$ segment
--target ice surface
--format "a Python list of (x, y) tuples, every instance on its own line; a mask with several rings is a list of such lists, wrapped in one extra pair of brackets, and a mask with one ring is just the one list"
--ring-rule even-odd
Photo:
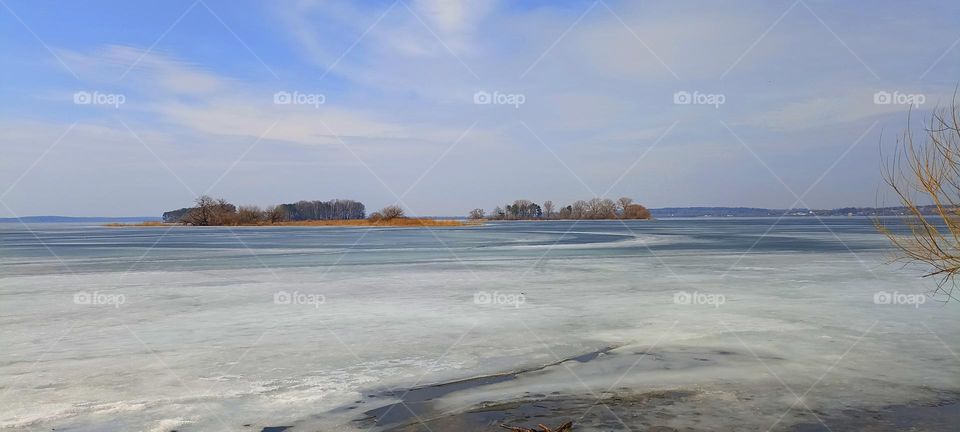
[(914, 271), (887, 265), (884, 239), (869, 231), (869, 220), (828, 220), (840, 240), (813, 219), (784, 220), (752, 248), (773, 220), (698, 220), (620, 223), (580, 222), (494, 224), (478, 228), (377, 230), (347, 228), (177, 229), (112, 229), (72, 226), (41, 226), (36, 237), (18, 226), (0, 227), (0, 392), (0, 429), (72, 431), (133, 430), (182, 431), (249, 430), (289, 424), (296, 430), (365, 430), (354, 421), (367, 410), (397, 401), (384, 392), (478, 376), (538, 367), (606, 347), (615, 349), (588, 362), (567, 362), (505, 382), (449, 394), (436, 401), (437, 410), (454, 413), (481, 404), (524, 398), (525, 392), (600, 397), (606, 392), (696, 391), (700, 408), (676, 405), (675, 428), (697, 416), (718, 428), (751, 418), (758, 430), (812, 420), (809, 413), (928, 400), (960, 390), (956, 307), (926, 298), (924, 304), (876, 304), (875, 295), (887, 293), (901, 303), (933, 288)]

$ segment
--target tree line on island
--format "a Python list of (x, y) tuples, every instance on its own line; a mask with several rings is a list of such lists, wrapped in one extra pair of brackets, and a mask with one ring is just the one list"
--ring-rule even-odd
[(610, 199), (596, 198), (587, 201), (579, 200), (564, 207), (556, 207), (552, 201), (545, 201), (542, 206), (528, 200), (516, 200), (511, 204), (496, 208), (488, 214), (481, 208), (474, 209), (469, 212), (468, 217), (475, 220), (483, 219), (494, 220), (579, 220), (590, 219), (594, 220), (607, 219), (651, 219), (651, 212), (642, 205), (634, 203), (632, 198), (622, 197), (615, 201)]
[[(166, 212), (161, 215), (164, 223), (179, 223), (200, 226), (239, 225), (249, 225), (272, 224), (295, 221), (338, 220), (366, 219), (366, 210), (364, 204), (353, 200), (337, 199), (326, 201), (299, 201), (295, 203), (270, 206), (262, 209), (257, 206), (236, 206), (223, 199), (215, 199), (205, 195), (196, 199), (194, 206)], [(378, 213), (386, 212), (396, 217), (403, 217), (402, 211), (398, 214), (394, 211), (385, 209)]]
[(461, 221), (406, 217), (403, 207), (391, 205), (367, 215), (364, 204), (357, 201), (342, 199), (336, 199), (328, 201), (301, 201), (262, 208), (255, 206), (237, 206), (222, 199), (216, 199), (205, 195), (196, 199), (194, 206), (166, 212), (162, 216), (162, 223), (176, 223), (195, 226), (248, 226), (271, 225), (338, 226), (459, 226), (467, 224)]
[[(162, 213), (163, 223), (177, 223), (196, 226), (224, 226), (294, 224), (314, 222), (359, 221), (369, 224), (414, 225), (456, 225), (455, 221), (436, 221), (431, 219), (406, 217), (404, 209), (396, 205), (391, 205), (367, 215), (365, 205), (357, 201), (342, 199), (326, 201), (299, 201), (295, 203), (274, 205), (264, 208), (248, 205), (237, 206), (222, 199), (216, 199), (205, 195), (194, 200), (196, 205)], [(517, 200), (503, 208), (497, 207), (488, 215), (480, 208), (470, 211), (469, 219), (508, 220), (593, 219), (651, 219), (650, 212), (644, 206), (633, 203), (632, 199), (624, 197), (616, 201), (608, 199), (595, 198), (588, 201), (577, 201), (568, 206), (556, 208), (551, 200), (544, 202), (542, 206), (527, 200)]]

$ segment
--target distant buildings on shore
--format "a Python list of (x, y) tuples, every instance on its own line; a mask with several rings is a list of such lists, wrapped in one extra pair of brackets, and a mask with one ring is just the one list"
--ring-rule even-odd
[[(772, 209), (741, 207), (673, 207), (649, 209), (654, 218), (679, 217), (770, 217), (793, 216), (846, 216), (850, 217), (865, 216), (905, 216), (910, 212), (904, 207), (885, 207), (881, 208), (863, 207), (849, 207), (833, 209), (808, 209), (804, 208), (784, 209)], [(935, 206), (921, 206), (920, 209), (923, 214), (935, 214)]]

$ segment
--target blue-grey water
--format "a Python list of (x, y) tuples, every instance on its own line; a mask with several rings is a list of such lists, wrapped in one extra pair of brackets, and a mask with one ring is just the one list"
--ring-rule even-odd
[(439, 412), (455, 414), (489, 402), (522, 399), (525, 393), (599, 397), (603, 392), (642, 393), (657, 390), (680, 390), (698, 393), (696, 403), (674, 405), (661, 423), (669, 428), (781, 430), (844, 410), (941, 401), (960, 389), (956, 306), (932, 295), (936, 281), (919, 278), (925, 269), (891, 264), (889, 244), (867, 218), (675, 219), (653, 221), (507, 222), (455, 228), (245, 227), (109, 227), (65, 224), (0, 224), (0, 430), (247, 430), (287, 424), (297, 430), (355, 430), (363, 411), (394, 402), (367, 397), (386, 391), (540, 366), (607, 347), (615, 349), (588, 362), (573, 362), (501, 384), (446, 395), (435, 403)]
[[(0, 257), (4, 258), (2, 275), (65, 270), (92, 272), (123, 270), (124, 265), (134, 265), (137, 270), (176, 271), (270, 266), (274, 268), (342, 264), (395, 264), (457, 260), (538, 260), (548, 247), (551, 257), (574, 257), (591, 258), (685, 254), (723, 254), (781, 252), (801, 252), (876, 251), (887, 247), (885, 240), (877, 234), (871, 221), (863, 218), (826, 218), (829, 228), (815, 218), (703, 219), (668, 219), (654, 222), (572, 221), (492, 223), (481, 227), (424, 229), (300, 227), (220, 227), (188, 228), (180, 227), (116, 228), (63, 224), (35, 224), (30, 231), (18, 224), (0, 224)], [(21, 265), (32, 257), (53, 267), (32, 268)], [(70, 262), (50, 261), (52, 254)], [(576, 245), (590, 245), (586, 253)], [(626, 245), (622, 241), (640, 239)]]

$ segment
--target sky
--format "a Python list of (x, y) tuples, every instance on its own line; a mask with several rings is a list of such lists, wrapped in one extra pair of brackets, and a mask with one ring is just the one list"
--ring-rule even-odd
[(628, 196), (647, 206), (828, 207), (894, 205), (882, 186), (881, 157), (911, 120), (919, 123), (936, 106), (950, 103), (960, 78), (960, 1), (839, 2), (811, 0), (775, 1), (508, 1), (504, 0), (264, 1), (173, 0), (165, 2), (0, 0), (0, 217), (36, 215), (107, 216), (157, 216), (163, 211), (188, 206), (197, 195), (207, 194), (239, 204), (266, 205), (316, 199), (348, 198), (364, 202), (370, 210), (398, 202), (413, 215), (464, 215), (474, 207), (489, 209), (517, 199), (565, 204), (578, 199)]

